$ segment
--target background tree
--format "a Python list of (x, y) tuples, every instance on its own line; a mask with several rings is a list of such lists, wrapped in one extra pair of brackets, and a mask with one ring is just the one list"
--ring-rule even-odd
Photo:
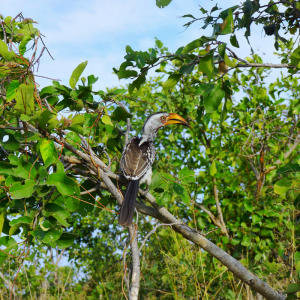
[[(295, 299), (299, 290), (300, 254), (297, 250), (298, 244), (299, 167), (299, 94), (297, 73), (300, 66), (300, 47), (296, 44), (299, 33), (299, 2), (283, 1), (261, 5), (256, 1), (247, 1), (242, 4), (219, 12), (217, 5), (209, 12), (202, 8), (203, 18), (186, 15), (191, 20), (186, 27), (199, 20), (213, 29), (212, 37), (203, 36), (172, 53), (158, 39), (149, 51), (135, 51), (126, 45), (125, 61), (114, 71), (119, 78), (132, 78), (132, 82), (126, 87), (95, 91), (92, 86), (98, 79), (93, 75), (81, 77), (87, 62), (76, 67), (70, 78), (69, 87), (54, 81), (51, 85), (40, 90), (35, 82), (34, 67), (38, 65), (41, 56), (36, 49), (43, 38), (31, 19), (2, 17), (0, 34), (1, 126), (1, 175), (0, 228), (3, 235), (0, 239), (3, 286), (3, 298), (35, 298), (74, 299), (74, 295), (83, 299), (113, 298), (118, 299), (128, 294), (131, 299), (184, 298), (221, 299), (260, 299), (261, 295), (268, 299), (285, 299), (281, 292), (286, 292), (289, 299)], [(138, 217), (127, 233), (122, 231), (117, 222), (117, 214), (127, 182), (119, 175), (119, 159), (131, 126), (135, 132), (140, 132), (145, 116), (159, 110), (179, 113), (190, 121), (191, 129), (168, 128), (161, 132), (156, 147), (158, 151), (150, 192), (139, 189), (140, 199), (137, 204)], [(267, 35), (274, 34), (276, 48), (282, 64), (264, 64), (259, 55), (240, 59), (231, 48), (239, 45), (234, 31), (245, 28), (247, 39), (253, 25), (263, 26)], [(288, 73), (269, 85), (265, 82), (272, 68), (288, 68)], [(57, 266), (64, 252), (75, 261), (75, 268)], [(34, 54), (31, 59), (24, 57), (26, 49), (33, 42)], [(295, 38), (287, 40), (279, 36), (286, 28)], [(147, 72), (153, 68), (160, 75), (147, 79)], [(76, 280), (77, 272), (86, 272), (89, 276)], [(231, 46), (223, 41), (229, 35)]]

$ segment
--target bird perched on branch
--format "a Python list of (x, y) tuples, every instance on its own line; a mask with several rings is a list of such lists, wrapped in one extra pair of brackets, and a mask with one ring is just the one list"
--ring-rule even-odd
[(124, 175), (129, 181), (124, 200), (119, 215), (119, 224), (125, 226), (130, 226), (132, 222), (134, 213), (139, 184), (145, 183), (149, 186), (151, 182), (152, 171), (152, 167), (155, 157), (155, 149), (153, 141), (157, 134), (158, 129), (171, 124), (181, 124), (187, 126), (189, 126), (186, 120), (177, 114), (175, 113), (169, 113), (159, 112), (148, 116), (144, 124), (141, 138), (135, 136), (128, 140), (128, 141), (125, 145), (122, 155), (121, 161), (121, 165)]

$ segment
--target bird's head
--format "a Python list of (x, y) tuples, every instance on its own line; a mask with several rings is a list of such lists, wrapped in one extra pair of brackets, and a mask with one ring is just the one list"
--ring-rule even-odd
[(143, 141), (148, 140), (153, 140), (158, 130), (159, 129), (167, 125), (174, 124), (181, 124), (189, 127), (189, 125), (185, 119), (179, 115), (175, 113), (171, 113), (160, 112), (152, 114), (148, 116), (144, 124), (143, 129)]

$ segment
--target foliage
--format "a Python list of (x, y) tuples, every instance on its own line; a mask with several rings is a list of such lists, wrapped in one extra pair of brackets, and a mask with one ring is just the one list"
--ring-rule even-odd
[[(285, 291), (292, 300), (299, 291), (300, 254), (297, 250), (299, 243), (299, 143), (300, 91), (297, 73), (300, 68), (300, 51), (294, 39), (287, 40), (280, 36), (281, 23), (295, 36), (299, 26), (299, 2), (280, 2), (283, 12), (272, 2), (262, 7), (258, 1), (247, 0), (241, 5), (226, 9), (214, 16), (219, 9), (216, 5), (209, 13), (202, 7), (203, 19), (188, 15), (182, 17), (193, 19), (185, 27), (199, 20), (204, 20), (204, 28), (211, 26), (214, 33), (209, 37), (203, 36), (172, 53), (157, 39), (154, 47), (146, 51), (135, 51), (127, 45), (125, 60), (115, 72), (119, 79), (132, 78), (132, 82), (126, 87), (96, 91), (93, 86), (99, 79), (93, 75), (82, 77), (87, 62), (80, 63), (70, 76), (69, 87), (56, 81), (41, 90), (36, 83), (33, 68), (40, 60), (36, 48), (42, 37), (31, 19), (4, 18), (0, 31), (0, 93), (1, 109), (0, 196), (1, 266), (6, 282), (2, 283), (3, 297), (9, 297), (13, 290), (24, 299), (38, 298), (44, 294), (55, 299), (74, 299), (74, 294), (83, 299), (98, 299), (102, 297), (121, 300), (124, 287), (122, 282), (124, 241), (127, 236), (121, 232), (116, 220), (118, 205), (114, 197), (101, 184), (103, 179), (93, 169), (98, 167), (92, 159), (89, 165), (83, 161), (83, 156), (94, 152), (113, 173), (118, 174), (120, 156), (123, 148), (128, 118), (136, 133), (140, 132), (146, 115), (159, 110), (178, 113), (190, 121), (191, 129), (170, 127), (160, 131), (156, 144), (157, 154), (150, 191), (159, 205), (163, 206), (188, 226), (201, 232), (276, 290)], [(159, 228), (147, 241), (142, 253), (141, 270), (143, 275), (140, 294), (142, 299), (182, 299), (187, 298), (243, 299), (253, 293), (213, 257), (189, 242), (169, 228)], [(232, 47), (239, 47), (235, 31), (244, 28), (248, 39), (251, 26), (262, 24), (267, 35), (274, 34), (277, 54), (282, 60), (282, 66), (288, 68), (289, 76), (283, 74), (272, 84), (265, 83), (274, 64), (265, 64), (257, 54), (240, 59), (227, 44), (217, 39), (228, 36)], [(155, 218), (139, 214), (139, 244), (158, 222)], [(58, 267), (58, 263), (65, 252), (74, 263), (74, 267)], [(147, 79), (147, 71), (154, 67), (159, 76)], [(31, 59), (24, 57), (28, 47), (34, 51)], [(156, 1), (159, 7), (167, 6), (171, 1)], [(81, 279), (75, 278), (78, 272), (88, 275)], [(119, 190), (126, 189), (120, 182)], [(56, 248), (56, 261), (53, 253)]]

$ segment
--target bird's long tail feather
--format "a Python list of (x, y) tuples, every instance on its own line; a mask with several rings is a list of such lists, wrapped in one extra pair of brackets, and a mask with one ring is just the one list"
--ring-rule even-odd
[(136, 200), (137, 195), (139, 186), (139, 180), (131, 180), (128, 185), (124, 200), (119, 214), (119, 224), (123, 226), (130, 226), (132, 222), (135, 208)]

